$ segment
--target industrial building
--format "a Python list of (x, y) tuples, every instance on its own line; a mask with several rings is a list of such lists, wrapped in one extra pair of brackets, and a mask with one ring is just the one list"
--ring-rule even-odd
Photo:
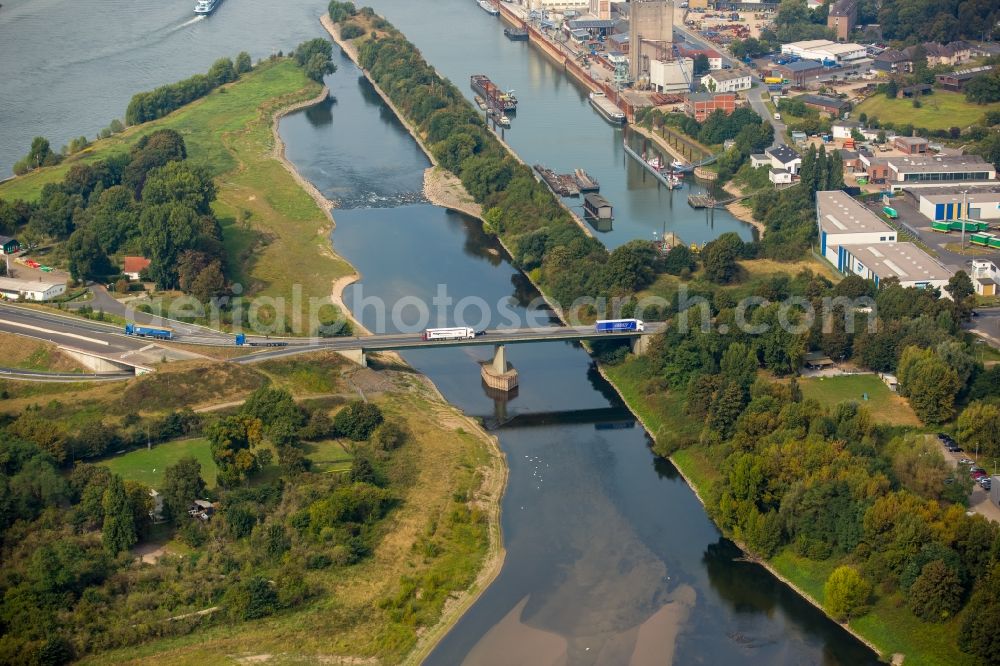
[(930, 186), (943, 183), (965, 181), (988, 181), (996, 179), (996, 168), (978, 155), (909, 155), (901, 157), (888, 156), (884, 158), (888, 169), (888, 180), (895, 190), (906, 186), (925, 185)]
[(736, 107), (736, 93), (703, 92), (690, 94), (685, 101), (685, 112), (701, 123), (712, 113), (717, 110), (721, 110), (727, 115), (732, 114)]
[(798, 60), (794, 61), (772, 67), (772, 74), (779, 76), (783, 79), (787, 80), (797, 86), (803, 86), (808, 80), (818, 78), (826, 73), (826, 69), (821, 62), (814, 60)]
[(648, 62), (649, 68), (648, 74), (650, 87), (658, 92), (665, 93), (690, 91), (690, 83), (693, 71), (693, 61), (689, 58), (681, 58), (674, 60), (661, 60), (655, 59)]
[(0, 297), (16, 300), (47, 301), (66, 293), (66, 283), (54, 283), (5, 277), (0, 277)]
[(924, 137), (902, 136), (896, 136), (893, 141), (893, 147), (903, 153), (909, 155), (923, 154), (927, 152), (928, 148), (928, 142)]
[(838, 43), (828, 40), (819, 39), (802, 41), (781, 45), (781, 54), (796, 56), (805, 59), (826, 62), (832, 64), (846, 64), (867, 57), (867, 51), (864, 46), (852, 43)]
[(842, 190), (816, 192), (817, 221), (820, 240), (820, 253), (839, 269), (839, 246), (845, 244), (851, 245), (896, 242), (896, 232), (870, 211)]
[(936, 287), (943, 290), (954, 273), (911, 242), (886, 242), (870, 244), (846, 244), (838, 246), (838, 259), (835, 265), (842, 273), (853, 273), (869, 280), (873, 280), (877, 286), (885, 279), (897, 278), (902, 286), (922, 288)]
[(991, 64), (977, 67), (960, 70), (944, 74), (938, 74), (935, 78), (937, 83), (940, 88), (951, 91), (958, 92), (962, 91), (966, 83), (977, 76), (991, 72), (995, 68)]
[(628, 4), (629, 17), (630, 75), (634, 82), (650, 74), (653, 61), (665, 60), (672, 55), (673, 31), (673, 3), (668, 0), (634, 0)]
[(964, 220), (978, 220), (983, 221), (1000, 220), (1000, 187), (974, 188), (959, 188), (954, 186), (946, 188), (922, 188), (908, 193), (918, 201), (918, 207), (922, 215), (933, 221)]
[(848, 101), (821, 95), (806, 94), (791, 98), (802, 103), (808, 108), (814, 109), (831, 117), (838, 117), (844, 112), (850, 110), (851, 106)]

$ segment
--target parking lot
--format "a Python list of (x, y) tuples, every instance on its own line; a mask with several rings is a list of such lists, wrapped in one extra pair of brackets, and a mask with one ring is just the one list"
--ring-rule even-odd
[[(973, 485), (973, 490), (969, 498), (969, 510), (979, 514), (995, 522), (1000, 523), (1000, 508), (990, 500), (990, 493), (977, 482)], [(970, 453), (966, 451), (958, 452), (951, 452), (941, 443), (941, 449), (946, 461), (955, 469), (964, 474), (968, 473), (969, 465), (960, 463), (961, 460), (969, 460), (975, 457), (975, 452)], [(986, 460), (978, 460), (977, 465), (987, 470), (988, 474), (996, 471), (993, 465), (987, 464)]]
[[(967, 254), (961, 254), (945, 246), (950, 245), (958, 246), (961, 242), (961, 232), (944, 233), (931, 230), (931, 221), (919, 211), (913, 199), (905, 193), (900, 193), (894, 197), (891, 204), (899, 216), (894, 222), (905, 230), (914, 235), (937, 255), (937, 259), (949, 268), (967, 270), (972, 258), (984, 258), (1000, 263), (1000, 251), (987, 249), (969, 244), (968, 240), (970, 234), (966, 233), (966, 242)], [(880, 198), (869, 203), (869, 208), (881, 218), (885, 219), (882, 210), (883, 205)]]

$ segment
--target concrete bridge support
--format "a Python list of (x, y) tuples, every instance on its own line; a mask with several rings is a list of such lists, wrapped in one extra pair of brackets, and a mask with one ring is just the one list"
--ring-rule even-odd
[(367, 367), (367, 361), (365, 351), (362, 349), (349, 349), (347, 350), (338, 350), (338, 353), (350, 361), (363, 367)]
[(505, 345), (496, 345), (493, 361), (481, 362), (481, 375), (484, 382), (489, 388), (504, 391), (510, 391), (516, 388), (518, 384), (518, 371), (506, 360)]
[(111, 358), (82, 350), (59, 345), (58, 350), (69, 357), (95, 373), (130, 371), (134, 372), (137, 376), (153, 371), (152, 368)]
[(651, 337), (652, 336), (641, 335), (631, 338), (631, 349), (632, 353), (638, 356), (643, 355), (648, 351), (650, 343)]

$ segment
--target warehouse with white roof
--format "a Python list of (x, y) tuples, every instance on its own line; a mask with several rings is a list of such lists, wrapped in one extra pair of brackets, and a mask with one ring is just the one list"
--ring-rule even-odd
[(838, 249), (839, 245), (896, 242), (896, 231), (841, 189), (835, 191), (821, 191), (816, 193), (817, 219), (821, 254), (839, 269)]
[(922, 288), (935, 287), (943, 290), (952, 275), (951, 271), (912, 243), (906, 242), (842, 245), (838, 249), (838, 270), (845, 273), (853, 273), (869, 280), (873, 280), (877, 286), (884, 280), (890, 278), (897, 278), (902, 286)]

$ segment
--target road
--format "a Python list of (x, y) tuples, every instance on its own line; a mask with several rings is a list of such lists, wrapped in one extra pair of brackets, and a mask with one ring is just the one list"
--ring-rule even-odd
[(103, 355), (110, 355), (139, 350), (150, 343), (146, 340), (131, 338), (121, 335), (117, 327), (69, 315), (61, 315), (35, 310), (30, 308), (0, 304), (0, 331), (30, 337)]
[[(774, 130), (774, 145), (784, 145), (787, 127), (783, 122), (775, 119), (760, 95), (766, 88), (762, 80), (751, 72), (751, 81), (754, 87), (746, 92), (748, 101), (755, 112), (770, 123)], [(684, 39), (701, 48), (714, 50), (720, 54), (723, 64), (735, 68), (744, 67), (743, 63), (735, 59), (722, 47), (713, 43), (701, 35), (684, 27), (683, 18), (679, 20), (675, 18), (674, 25), (674, 31), (684, 37)]]
[(995, 308), (976, 308), (977, 316), (972, 319), (969, 326), (969, 330), (985, 339), (991, 346), (1000, 349), (1000, 307)]

